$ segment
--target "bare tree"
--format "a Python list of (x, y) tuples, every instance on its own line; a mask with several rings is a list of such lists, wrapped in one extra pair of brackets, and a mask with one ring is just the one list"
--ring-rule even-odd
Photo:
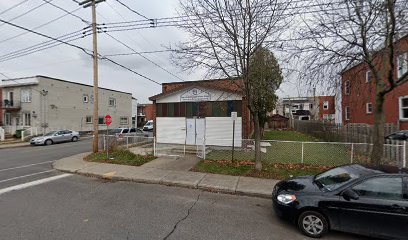
[(377, 165), (382, 162), (384, 139), (384, 101), (387, 94), (408, 81), (408, 72), (398, 77), (396, 74), (398, 67), (395, 60), (399, 54), (399, 49), (401, 38), (408, 33), (408, 0), (345, 0), (337, 1), (317, 0), (320, 6), (319, 11), (303, 19), (307, 30), (302, 32), (300, 38), (305, 39), (302, 45), (297, 49), (306, 55), (302, 60), (306, 63), (303, 77), (316, 84), (338, 84), (339, 73), (345, 69), (351, 68), (360, 63), (364, 63), (371, 72), (375, 91), (373, 142), (374, 144), (371, 156), (372, 163)]
[[(184, 70), (190, 70), (199, 68), (206, 70), (207, 76), (214, 76), (232, 79), (238, 78), (242, 79), (242, 84), (238, 84), (243, 93), (254, 122), (256, 141), (255, 147), (256, 155), (256, 169), (260, 170), (262, 166), (260, 159), (260, 133), (259, 116), (253, 103), (253, 96), (251, 91), (251, 87), (254, 83), (249, 77), (250, 67), (250, 60), (256, 50), (263, 45), (265, 41), (270, 40), (273, 35), (283, 31), (284, 20), (286, 20), (284, 13), (289, 5), (290, 1), (283, 2), (276, 0), (180, 0), (180, 15), (186, 22), (179, 26), (190, 35), (190, 41), (179, 44), (176, 51), (173, 55), (173, 62)], [(231, 81), (234, 85), (237, 81)]]

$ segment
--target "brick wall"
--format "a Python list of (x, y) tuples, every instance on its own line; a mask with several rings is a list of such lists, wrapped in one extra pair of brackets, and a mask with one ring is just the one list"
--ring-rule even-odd
[[(326, 114), (335, 114), (335, 97), (333, 96), (319, 96), (319, 116), (320, 120), (323, 120), (323, 115)], [(324, 109), (324, 102), (327, 101), (328, 101), (329, 105), (329, 107), (328, 109)]]
[[(374, 114), (376, 86), (373, 80), (370, 82), (366, 82), (366, 74), (369, 69), (365, 64), (360, 64), (342, 73), (342, 118), (344, 124), (351, 123), (363, 123), (373, 125), (374, 123)], [(401, 130), (402, 129), (408, 130), (408, 122), (399, 120), (399, 96), (408, 96), (408, 83), (405, 83), (392, 91), (386, 95), (384, 104), (385, 118), (385, 122), (392, 124), (399, 125)], [(397, 46), (401, 53), (408, 51), (408, 35), (398, 43)], [(350, 81), (350, 95), (345, 95), (345, 82)], [(376, 64), (380, 70), (383, 65), (382, 62), (382, 57), (378, 56), (376, 59)], [(345, 120), (345, 109), (347, 105), (350, 110), (350, 120)], [(367, 113), (367, 103), (372, 103), (372, 113)], [(397, 72), (394, 72), (395, 78), (397, 78)], [(397, 56), (395, 59), (395, 64), (397, 64)]]
[(3, 116), (4, 114), (2, 109), (1, 108), (3, 103), (2, 90), (0, 87), (0, 126), (3, 126)]

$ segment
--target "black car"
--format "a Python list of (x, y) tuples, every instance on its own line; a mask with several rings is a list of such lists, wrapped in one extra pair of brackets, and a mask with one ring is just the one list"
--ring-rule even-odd
[(279, 182), (274, 188), (272, 198), (274, 209), (278, 216), (295, 222), (304, 234), (310, 237), (320, 237), (330, 230), (336, 230), (380, 238), (393, 239), (408, 239), (408, 170), (389, 166), (371, 167), (367, 165), (354, 164), (337, 167), (317, 175), (296, 178)]
[(407, 141), (408, 139), (408, 132), (407, 130), (403, 130), (401, 131), (395, 132), (385, 137), (386, 140), (392, 140)]

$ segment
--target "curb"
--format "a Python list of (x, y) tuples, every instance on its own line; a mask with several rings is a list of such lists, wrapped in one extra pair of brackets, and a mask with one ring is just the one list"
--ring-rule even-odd
[[(79, 169), (75, 171), (66, 170), (62, 170), (55, 168), (57, 170), (63, 172), (69, 173), (73, 173), (79, 175), (88, 177), (92, 177), (100, 179), (115, 181), (127, 181), (146, 184), (156, 184), (168, 186), (179, 187), (190, 189), (198, 189), (203, 191), (234, 195), (263, 198), (267, 199), (271, 199), (273, 193), (267, 194), (250, 192), (246, 192), (227, 189), (223, 188), (207, 187), (199, 186), (201, 181), (197, 184), (189, 184), (177, 183), (169, 181), (165, 181), (161, 180), (166, 176), (159, 180), (137, 179), (127, 177), (117, 176), (105, 176), (100, 174), (79, 172), (81, 170)], [(54, 164), (53, 167), (54, 169)]]

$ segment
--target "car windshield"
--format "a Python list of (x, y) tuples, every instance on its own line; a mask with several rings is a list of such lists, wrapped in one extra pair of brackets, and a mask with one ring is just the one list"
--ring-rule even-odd
[(108, 134), (112, 134), (121, 133), (121, 130), (123, 129), (109, 129), (108, 132)]
[(57, 131), (53, 131), (49, 132), (43, 135), (46, 136), (51, 136), (55, 134), (56, 132)]
[(368, 169), (363, 166), (359, 165), (346, 165), (348, 166), (343, 166), (331, 169), (315, 176), (314, 181), (317, 184), (329, 191), (333, 191), (343, 186), (349, 182), (360, 177), (361, 176), (372, 172), (375, 170)]
[(147, 126), (153, 125), (152, 124), (152, 122), (148, 122), (144, 125)]

